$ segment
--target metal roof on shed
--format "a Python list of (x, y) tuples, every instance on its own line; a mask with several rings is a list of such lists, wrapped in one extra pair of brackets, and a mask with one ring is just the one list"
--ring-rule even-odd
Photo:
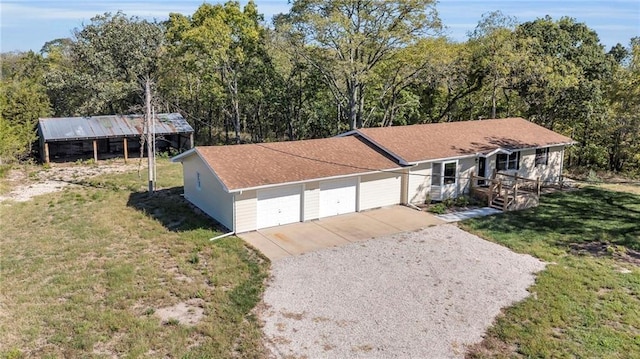
[[(142, 134), (144, 129), (144, 116), (140, 115), (108, 115), (106, 116), (78, 117), (56, 118), (39, 118), (39, 124), (40, 132), (44, 142), (122, 137), (133, 136), (138, 136)], [(188, 122), (178, 113), (171, 113), (169, 114), (157, 114), (155, 117), (155, 132), (159, 135), (189, 133), (195, 132)]]

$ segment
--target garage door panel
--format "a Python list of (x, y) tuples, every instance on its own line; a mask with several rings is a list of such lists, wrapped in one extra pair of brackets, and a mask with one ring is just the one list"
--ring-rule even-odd
[(319, 197), (320, 207), (320, 217), (325, 217), (354, 212), (356, 211), (357, 183), (357, 178), (350, 178), (338, 180), (320, 182), (320, 193)]
[(399, 174), (391, 173), (382, 173), (363, 177), (360, 184), (360, 210), (364, 210), (369, 209), (399, 204), (401, 201), (401, 193), (402, 181)]
[(301, 217), (301, 186), (291, 186), (289, 187), (283, 187), (261, 190), (257, 191), (257, 228), (263, 228), (281, 225), (290, 223), (299, 222)]

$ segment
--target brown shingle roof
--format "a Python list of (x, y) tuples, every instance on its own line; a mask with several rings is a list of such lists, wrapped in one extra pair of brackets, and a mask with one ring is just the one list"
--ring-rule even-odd
[(409, 162), (414, 162), (482, 153), (487, 153), (499, 148), (511, 149), (540, 147), (561, 144), (573, 143), (572, 139), (547, 129), (521, 118), (497, 119), (469, 121), (416, 125), (378, 128), (368, 128), (359, 130), (364, 135)]
[(214, 146), (196, 147), (196, 150), (215, 172), (218, 177), (230, 191), (267, 185), (300, 181), (399, 168), (397, 163), (359, 138), (349, 137), (267, 143), (224, 146)]
[(511, 149), (540, 147), (573, 143), (572, 139), (520, 118), (498, 119), (363, 129), (359, 132), (393, 154), (393, 156), (358, 136), (348, 136), (323, 139), (256, 144), (196, 147), (195, 151), (206, 161), (229, 191), (286, 183), (400, 168), (402, 164), (490, 152), (499, 148)]

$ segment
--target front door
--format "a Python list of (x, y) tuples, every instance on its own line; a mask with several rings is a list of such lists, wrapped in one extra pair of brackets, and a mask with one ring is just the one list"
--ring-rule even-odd
[[(479, 157), (478, 160), (478, 176), (481, 177), (486, 177), (486, 157)], [(481, 186), (486, 185), (485, 180), (478, 180), (478, 185)]]
[(453, 161), (449, 162), (443, 162), (442, 191), (442, 199), (451, 198), (455, 198), (457, 195), (457, 161)]

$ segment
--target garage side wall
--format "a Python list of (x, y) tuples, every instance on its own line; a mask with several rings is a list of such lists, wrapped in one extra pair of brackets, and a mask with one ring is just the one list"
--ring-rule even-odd
[(408, 199), (410, 203), (417, 204), (424, 204), (428, 198), (430, 202), (431, 173), (431, 163), (422, 163), (410, 169), (408, 180)]
[(249, 190), (235, 195), (235, 203), (236, 233), (240, 233), (250, 231), (257, 229), (257, 199), (255, 190)]
[(360, 183), (360, 203), (357, 209), (363, 210), (399, 204), (401, 203), (401, 173), (382, 172), (373, 174), (361, 176)]
[(233, 196), (224, 190), (221, 183), (217, 180), (210, 170), (198, 155), (193, 155), (186, 158), (182, 161), (184, 178), (184, 196), (190, 202), (224, 226), (229, 229), (233, 229)]

